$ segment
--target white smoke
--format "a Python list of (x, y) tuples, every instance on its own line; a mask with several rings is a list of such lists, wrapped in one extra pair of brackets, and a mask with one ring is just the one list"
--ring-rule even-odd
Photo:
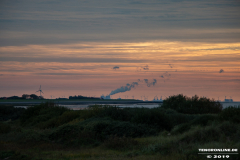
[(154, 86), (157, 82), (157, 80), (155, 79), (153, 79), (153, 82), (149, 82), (149, 81), (148, 79), (144, 79), (144, 81), (142, 81), (139, 79), (138, 78), (138, 82), (132, 82), (130, 85), (129, 83), (124, 86), (120, 86), (122, 87), (116, 89), (112, 91), (111, 92), (108, 96), (123, 92), (129, 91), (133, 88), (134, 88), (139, 85), (139, 82), (144, 82), (146, 83), (148, 87)]
[(112, 95), (122, 92), (130, 91), (132, 88), (135, 88), (135, 86), (138, 86), (138, 82), (132, 82), (132, 84), (128, 84), (130, 83), (126, 84), (126, 86), (121, 86), (123, 87), (118, 88), (115, 90), (111, 91), (111, 94), (110, 92), (109, 96)]
[(148, 79), (144, 79), (144, 80), (148, 87), (153, 86), (157, 83), (157, 80), (155, 79), (153, 79), (153, 82), (149, 82)]

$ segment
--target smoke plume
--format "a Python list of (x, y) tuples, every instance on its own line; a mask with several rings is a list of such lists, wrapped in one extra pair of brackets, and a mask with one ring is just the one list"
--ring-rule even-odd
[(123, 86), (119, 88), (118, 88), (115, 90), (111, 91), (111, 94), (110, 92), (109, 96), (112, 95), (122, 92), (130, 91), (132, 88), (136, 88), (134, 87), (138, 85), (138, 82), (133, 82), (134, 83), (130, 84), (129, 83), (125, 85), (127, 86)]
[(111, 69), (116, 69), (114, 70), (121, 68), (117, 66), (116, 66)]
[(164, 73), (159, 77), (164, 78), (165, 78), (169, 79), (171, 75), (172, 74), (170, 74), (167, 72)]
[(132, 84), (129, 84), (129, 83), (124, 86), (123, 86), (112, 91), (111, 92), (108, 96), (109, 96), (122, 92), (130, 91), (133, 87), (134, 88), (140, 84), (138, 83), (143, 83), (143, 82), (147, 84), (148, 87), (154, 86), (157, 82), (157, 80), (155, 79), (153, 79), (153, 82), (149, 82), (149, 81), (148, 79), (144, 79), (143, 81), (139, 79), (138, 78), (138, 82), (132, 82)]
[(150, 70), (149, 69), (148, 65), (144, 66), (143, 65), (142, 69), (146, 70)]
[(155, 79), (153, 79), (153, 82), (148, 82), (148, 79), (144, 79), (144, 80), (148, 87), (153, 86), (157, 83), (157, 80)]
[(169, 72), (164, 72), (166, 73), (163, 73), (160, 77), (164, 79), (164, 83), (165, 81), (166, 80), (170, 80), (171, 74), (167, 73)]

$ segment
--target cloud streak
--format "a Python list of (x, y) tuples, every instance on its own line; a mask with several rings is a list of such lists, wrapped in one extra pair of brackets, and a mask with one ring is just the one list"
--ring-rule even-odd
[(142, 60), (144, 59), (136, 60), (138, 59), (120, 58), (89, 58), (71, 57), (34, 57), (9, 57), (5, 56), (0, 58), (0, 61), (5, 62), (13, 61), (16, 62), (53, 62), (70, 63), (107, 63), (140, 63), (148, 61), (149, 60)]
[[(152, 0), (148, 2), (122, 1), (119, 2), (104, 0), (100, 2), (96, 0), (90, 1), (81, 1), (73, 0), (70, 2), (59, 0), (56, 4), (56, 1), (39, 1), (41, 2), (23, 0), (17, 3), (13, 1), (2, 1), (0, 7), (0, 18), (1, 24), (0, 29), (2, 32), (0, 38), (1, 45), (13, 45), (65, 43), (84, 41), (118, 41), (136, 41), (164, 39), (173, 40), (191, 40), (196, 39), (204, 41), (211, 39), (216, 40), (218, 39), (223, 41), (237, 39), (239, 40), (239, 31), (235, 32), (226, 33), (226, 29), (239, 28), (239, 5), (238, 1), (230, 1), (224, 0), (216, 2), (216, 6), (206, 0), (198, 1), (187, 0), (183, 1)], [(216, 29), (220, 29), (220, 32), (216, 32)]]

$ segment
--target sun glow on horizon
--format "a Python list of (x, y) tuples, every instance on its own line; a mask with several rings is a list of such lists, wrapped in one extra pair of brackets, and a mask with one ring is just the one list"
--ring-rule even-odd
[[(228, 84), (229, 88), (239, 88), (240, 66), (240, 43), (210, 43), (196, 42), (164, 41), (150, 41), (152, 42), (126, 43), (89, 42), (58, 45), (33, 45), (0, 47), (1, 57), (0, 65), (1, 77), (3, 83), (10, 85), (9, 79), (16, 77), (20, 80), (20, 85), (26, 85), (22, 77), (30, 77), (36, 84), (38, 77), (42, 81), (47, 81), (44, 85), (51, 86), (56, 85), (63, 88), (75, 88), (72, 86), (77, 86), (85, 92), (89, 90), (98, 93), (107, 90), (111, 90), (120, 86), (142, 79), (157, 80), (156, 86), (147, 88), (141, 87), (131, 91), (140, 93), (145, 90), (153, 92), (149, 95), (153, 96), (160, 90), (166, 94), (171, 94), (175, 89), (179, 93), (183, 92), (190, 93), (197, 89), (199, 93), (209, 92), (208, 88), (224, 88), (224, 84)], [(220, 89), (218, 94), (225, 94)], [(138, 99), (140, 95), (134, 93)]]

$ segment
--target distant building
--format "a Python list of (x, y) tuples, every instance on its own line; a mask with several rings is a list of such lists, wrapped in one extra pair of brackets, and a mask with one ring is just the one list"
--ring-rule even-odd
[(66, 100), (68, 98), (59, 98), (61, 97), (55, 99), (63, 100)]
[(225, 98), (224, 102), (233, 102), (233, 99), (226, 99), (226, 95)]
[(224, 102), (233, 102), (233, 99), (225, 99)]
[(159, 100), (158, 97), (153, 97), (155, 98), (151, 101), (162, 102), (163, 102), (162, 98), (162, 96)]

